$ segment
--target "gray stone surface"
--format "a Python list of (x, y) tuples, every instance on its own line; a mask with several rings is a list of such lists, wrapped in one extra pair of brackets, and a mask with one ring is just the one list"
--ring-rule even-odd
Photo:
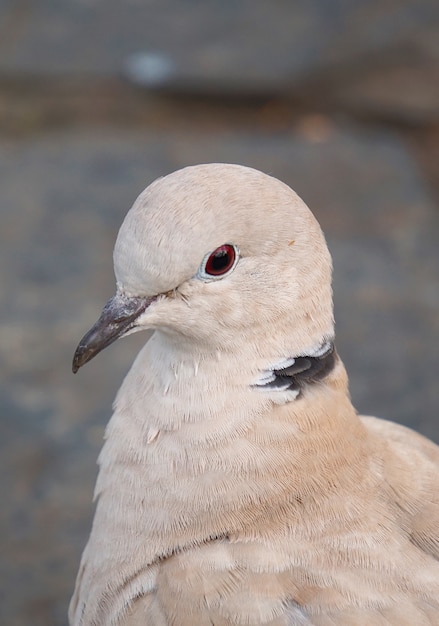
[(89, 531), (96, 460), (114, 394), (144, 338), (139, 334), (113, 345), (74, 377), (69, 369), (76, 342), (90, 326), (113, 289), (111, 250), (121, 220), (139, 191), (155, 177), (187, 164), (208, 161), (233, 161), (256, 166), (287, 181), (308, 201), (325, 229), (334, 258), (338, 347), (349, 369), (354, 402), (361, 411), (378, 414), (411, 425), (439, 441), (437, 386), (439, 325), (439, 218), (424, 190), (414, 164), (403, 143), (390, 133), (373, 134), (356, 128), (338, 128), (327, 123), (317, 142), (316, 125), (321, 129), (323, 120), (306, 119), (287, 136), (258, 133), (239, 134), (98, 132), (64, 133), (3, 144), (0, 150), (3, 208), (0, 253), (2, 312), (0, 360), (2, 371), (2, 416), (0, 440), (0, 468), (2, 496), (0, 519), (2, 536), (6, 538), (0, 572), (2, 583), (0, 622), (12, 626), (65, 624), (65, 613), (81, 551)]

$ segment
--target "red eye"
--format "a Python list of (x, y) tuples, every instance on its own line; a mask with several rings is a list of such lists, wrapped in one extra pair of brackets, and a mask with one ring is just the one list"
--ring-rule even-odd
[(213, 251), (208, 257), (204, 265), (204, 272), (206, 275), (214, 277), (224, 275), (234, 266), (237, 256), (237, 249), (232, 244), (224, 244)]

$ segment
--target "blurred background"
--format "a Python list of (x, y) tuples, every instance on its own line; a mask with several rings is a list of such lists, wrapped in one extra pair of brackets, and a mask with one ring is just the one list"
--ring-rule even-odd
[(1, 500), (0, 624), (7, 626), (64, 626), (79, 559), (90, 529), (96, 461), (114, 395), (144, 338), (140, 334), (113, 345), (74, 377), (70, 369), (73, 350), (113, 292), (112, 249), (121, 220), (140, 191), (156, 177), (189, 164), (214, 161), (245, 163), (283, 179), (303, 197), (323, 225), (334, 260), (338, 349), (349, 370), (354, 403), (361, 412), (383, 416), (415, 428), (439, 441), (439, 6), (436, 0), (270, 0), (179, 0), (2, 0), (0, 7), (0, 172), (1, 384), (0, 478)]

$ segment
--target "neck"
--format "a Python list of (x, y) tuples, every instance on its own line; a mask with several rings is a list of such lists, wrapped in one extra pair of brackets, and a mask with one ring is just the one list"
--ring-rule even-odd
[(183, 354), (169, 358), (170, 351), (160, 335), (152, 338), (140, 354), (124, 382), (117, 400), (115, 413), (108, 427), (106, 444), (100, 458), (101, 470), (96, 491), (103, 492), (109, 486), (124, 497), (119, 469), (125, 465), (131, 502), (135, 494), (152, 515), (141, 523), (149, 525), (151, 532), (166, 536), (166, 525), (158, 511), (166, 510), (169, 523), (175, 525), (175, 514), (184, 536), (193, 540), (198, 528), (212, 528), (217, 535), (234, 526), (230, 515), (246, 501), (259, 506), (264, 502), (279, 501), (283, 488), (300, 496), (326, 490), (326, 477), (339, 475), (342, 468), (352, 466), (363, 436), (361, 425), (349, 400), (345, 370), (331, 345), (314, 357), (292, 357), (286, 367), (272, 369), (275, 379), (292, 381), (293, 395), (269, 382), (263, 386), (254, 384), (261, 372), (262, 367), (237, 367), (235, 363), (219, 364), (216, 356), (208, 359), (205, 354), (189, 358)]

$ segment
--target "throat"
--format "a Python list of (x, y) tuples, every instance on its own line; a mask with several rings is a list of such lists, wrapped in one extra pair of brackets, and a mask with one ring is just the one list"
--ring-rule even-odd
[[(156, 333), (144, 347), (126, 378), (116, 400), (116, 412), (137, 423), (140, 429), (147, 429), (143, 439), (148, 443), (153, 442), (159, 432), (180, 430), (185, 424), (193, 436), (198, 436), (203, 430), (209, 439), (218, 437), (218, 430), (230, 432), (249, 424), (275, 404), (285, 404), (297, 399), (310, 388), (315, 388), (328, 378), (339, 360), (332, 339), (322, 341), (312, 349), (270, 363), (266, 357), (257, 356), (257, 346), (249, 346), (246, 354), (232, 355), (225, 353), (188, 353), (168, 344), (168, 338)], [(206, 428), (199, 428), (202, 423)]]

